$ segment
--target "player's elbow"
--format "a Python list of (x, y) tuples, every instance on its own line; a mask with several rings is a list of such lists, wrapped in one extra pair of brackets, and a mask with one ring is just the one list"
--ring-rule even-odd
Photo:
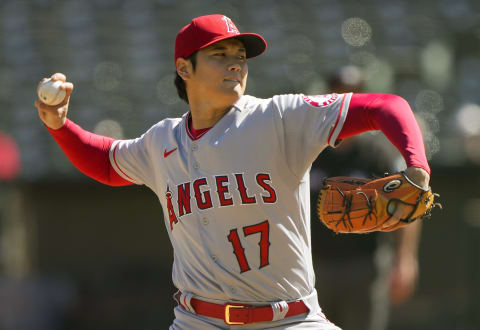
[(411, 110), (409, 103), (402, 97), (398, 95), (394, 94), (383, 94), (381, 98), (381, 103), (379, 107), (385, 109), (391, 110), (392, 111), (399, 110), (403, 111), (408, 110), (412, 111)]

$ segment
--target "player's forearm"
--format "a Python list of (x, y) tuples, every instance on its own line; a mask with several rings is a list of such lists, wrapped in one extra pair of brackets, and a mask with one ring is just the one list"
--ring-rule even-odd
[(425, 169), (430, 175), (430, 168), (426, 157), (422, 134), (411, 109), (408, 103), (402, 98), (396, 95), (386, 94), (354, 94), (351, 100), (347, 117), (339, 139), (341, 139), (367, 131), (372, 130), (380, 130), (400, 152), (404, 158), (408, 167), (419, 167)]
[(109, 151), (114, 139), (108, 137), (102, 136), (86, 131), (68, 119), (60, 129), (56, 130), (47, 127), (48, 130), (69, 159), (76, 168), (86, 175), (102, 183), (113, 186), (122, 186), (132, 184), (131, 182), (125, 180), (116, 173), (110, 163), (109, 156)]

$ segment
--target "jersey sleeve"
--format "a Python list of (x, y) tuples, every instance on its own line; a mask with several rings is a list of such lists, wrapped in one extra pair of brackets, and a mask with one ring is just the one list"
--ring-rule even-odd
[(109, 160), (109, 151), (114, 139), (108, 137), (95, 134), (87, 131), (67, 118), (65, 124), (59, 129), (53, 129), (46, 127), (51, 135), (55, 140), (75, 167), (86, 175), (102, 183), (112, 186), (125, 186), (133, 183), (121, 177), (113, 170)]
[(430, 169), (426, 155), (425, 150), (422, 133), (411, 108), (407, 101), (398, 95), (388, 94), (373, 94), (365, 93), (363, 94), (354, 94), (351, 99), (348, 115), (338, 138), (342, 139), (359, 134), (366, 131), (375, 130), (380, 130), (398, 150), (402, 155), (408, 167), (413, 166), (423, 168), (430, 174)]
[(156, 125), (137, 139), (119, 140), (114, 141), (110, 149), (109, 155), (111, 164), (114, 169), (122, 178), (139, 185), (144, 184), (149, 185), (150, 178), (154, 175), (152, 166), (151, 155), (152, 141), (154, 138)]
[(281, 119), (285, 153), (289, 165), (294, 172), (302, 177), (307, 170), (318, 155), (325, 147), (330, 146), (335, 147), (336, 141), (345, 121), (347, 114), (352, 93), (346, 94), (332, 94), (311, 96), (300, 94), (275, 96), (273, 100), (279, 113)]

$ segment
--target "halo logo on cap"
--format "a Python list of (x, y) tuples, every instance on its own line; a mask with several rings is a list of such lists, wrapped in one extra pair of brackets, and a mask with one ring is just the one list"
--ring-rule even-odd
[(232, 33), (238, 34), (240, 33), (236, 26), (235, 25), (232, 21), (231, 19), (224, 15), (221, 19), (225, 21), (227, 28), (227, 32)]
[(195, 18), (187, 25), (182, 28), (177, 35), (175, 43), (175, 52), (174, 59), (176, 63), (178, 57), (187, 58), (195, 52), (215, 43), (227, 39), (234, 38), (239, 40), (244, 44), (246, 51), (246, 57), (249, 58), (257, 56), (263, 53), (267, 46), (266, 42), (263, 37), (255, 33), (241, 33), (232, 20), (228, 16), (217, 14), (212, 15), (208, 15)]

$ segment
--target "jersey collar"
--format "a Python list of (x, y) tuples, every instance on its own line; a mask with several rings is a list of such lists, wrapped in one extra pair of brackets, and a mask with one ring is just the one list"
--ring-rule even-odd
[(244, 110), (247, 103), (248, 97), (247, 95), (244, 95), (232, 106), (241, 111)]
[[(209, 128), (202, 132), (198, 135), (194, 136), (192, 133), (190, 126), (190, 121), (191, 113), (189, 110), (183, 117), (184, 124), (186, 132), (190, 139), (194, 141), (199, 139), (208, 132), (211, 128)], [(229, 112), (228, 112), (224, 115), (227, 116), (230, 111), (234, 108), (237, 110), (242, 111), (244, 110), (247, 103), (248, 96), (243, 95), (234, 105), (233, 105)]]
[(191, 112), (188, 112), (185, 119), (185, 125), (187, 134), (190, 138), (190, 139), (194, 141), (199, 139), (209, 131), (212, 127), (207, 128), (205, 129), (201, 129), (196, 132), (194, 130), (192, 126), (191, 125)]

